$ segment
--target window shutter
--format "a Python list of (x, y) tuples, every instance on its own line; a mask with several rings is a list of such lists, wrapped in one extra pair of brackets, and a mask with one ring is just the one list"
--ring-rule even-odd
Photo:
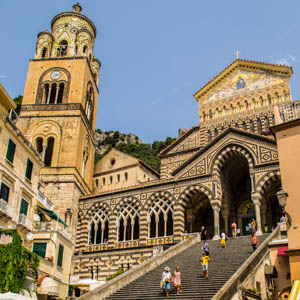
[(27, 177), (30, 181), (31, 179), (33, 167), (33, 164), (31, 160), (29, 158), (27, 161), (26, 174), (25, 172), (26, 179)]
[(1, 183), (0, 198), (6, 201), (7, 202), (8, 202), (9, 196), (9, 192), (10, 190), (8, 186), (7, 186), (3, 183)]
[(43, 258), (45, 258), (46, 254), (47, 243), (35, 243), (33, 244), (33, 248), (32, 252), (38, 255)]
[(20, 215), (23, 214), (26, 216), (27, 216), (28, 206), (28, 202), (23, 199), (22, 198), (20, 209)]
[(12, 164), (14, 160), (14, 158), (16, 148), (16, 144), (10, 139), (9, 140), (7, 151), (6, 157), (8, 161), (10, 161)]
[(63, 256), (64, 246), (60, 244), (59, 243), (58, 257), (57, 262), (57, 266), (62, 267)]

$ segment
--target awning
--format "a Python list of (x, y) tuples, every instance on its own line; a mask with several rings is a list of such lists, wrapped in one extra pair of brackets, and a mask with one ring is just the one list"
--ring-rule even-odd
[(285, 251), (289, 250), (288, 249), (288, 246), (282, 246), (278, 248), (278, 250), (277, 255), (280, 256), (286, 256), (287, 255)]
[(48, 277), (45, 277), (42, 281), (39, 289), (38, 292), (40, 294), (48, 295), (53, 296), (58, 296), (59, 294), (59, 289), (57, 281), (52, 278)]
[(40, 206), (38, 206), (38, 208), (45, 212), (51, 219), (58, 220), (58, 222), (62, 223), (64, 226), (68, 227), (68, 225), (60, 218), (58, 216), (55, 212), (52, 211), (47, 209)]
[(298, 300), (300, 297), (300, 280), (295, 280), (293, 284), (292, 289), (289, 296), (288, 300)]

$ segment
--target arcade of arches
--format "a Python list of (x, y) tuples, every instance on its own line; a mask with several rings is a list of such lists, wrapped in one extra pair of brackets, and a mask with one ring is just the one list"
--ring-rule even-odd
[(257, 220), (257, 234), (264, 233), (265, 224), (270, 229), (276, 225), (282, 214), (276, 195), (280, 188), (280, 176), (275, 172), (266, 172), (265, 179), (261, 179), (260, 184), (256, 182), (255, 175), (257, 171), (253, 165), (254, 159), (244, 151), (237, 151), (235, 146), (224, 154), (216, 163), (217, 177), (219, 181), (212, 176), (208, 179), (214, 188), (210, 190), (201, 184), (191, 186), (176, 197), (174, 194), (163, 192), (154, 193), (143, 205), (136, 200), (119, 200), (123, 203), (118, 207), (116, 216), (112, 220), (107, 209), (92, 207), (95, 215), (102, 217), (96, 222), (95, 217), (87, 213), (86, 217), (89, 218), (88, 236), (87, 241), (89, 245), (100, 245), (104, 243), (113, 244), (122, 242), (139, 241), (139, 245), (144, 241), (153, 239), (173, 237), (172, 242), (185, 235), (201, 231), (203, 225), (207, 231), (207, 239), (218, 239), (222, 231), (231, 236), (231, 223), (236, 222), (242, 235), (250, 234), (247, 230), (247, 225), (253, 218)]

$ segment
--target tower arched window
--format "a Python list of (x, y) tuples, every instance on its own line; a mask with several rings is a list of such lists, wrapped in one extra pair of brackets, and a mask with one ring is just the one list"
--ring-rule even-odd
[(128, 174), (129, 173), (125, 172), (125, 181), (129, 180), (128, 179)]
[(245, 130), (247, 130), (247, 126), (245, 122), (242, 123), (242, 128)]
[(43, 150), (43, 139), (42, 137), (38, 137), (36, 140), (36, 149), (39, 154), (42, 154)]
[(87, 46), (85, 44), (83, 47), (83, 53), (86, 54), (87, 50)]
[(44, 85), (43, 92), (43, 103), (48, 103), (49, 91), (49, 83), (47, 83)]
[(44, 58), (46, 57), (47, 53), (47, 49), (45, 46), (42, 50), (42, 52), (41, 57)]
[(64, 90), (64, 83), (60, 83), (59, 86), (57, 97), (56, 103), (62, 103)]
[(91, 124), (92, 122), (93, 116), (93, 112), (94, 94), (93, 89), (91, 85), (91, 83), (89, 83), (87, 88), (86, 95), (86, 105), (85, 110), (87, 118), (88, 119)]
[(114, 177), (110, 176), (110, 184), (114, 183), (113, 182), (113, 178)]
[(66, 40), (62, 40), (59, 44), (58, 48), (57, 49), (57, 57), (63, 57), (67, 55), (68, 43)]
[(118, 241), (123, 241), (139, 239), (139, 213), (137, 205), (134, 203), (128, 202), (130, 203), (125, 203), (123, 207), (120, 208), (118, 215), (118, 226), (117, 228), (118, 232), (117, 237), (118, 235)]
[(54, 104), (56, 99), (57, 91), (57, 84), (55, 83), (54, 82), (51, 86), (50, 96), (49, 100), (49, 104)]
[(105, 177), (103, 177), (102, 180), (102, 184), (104, 187), (105, 183)]
[(36, 104), (58, 104), (67, 102), (67, 98), (68, 96), (71, 77), (70, 73), (67, 70), (60, 67), (55, 68), (51, 68), (44, 72), (40, 78), (39, 81), (36, 100)]
[(148, 234), (149, 238), (164, 236), (169, 236), (173, 235), (173, 209), (171, 199), (160, 198), (152, 201), (152, 202), (148, 210)]
[(44, 159), (45, 166), (51, 166), (52, 159), (54, 146), (54, 141), (55, 141), (53, 137), (49, 137), (47, 141), (47, 147), (45, 153), (45, 161)]

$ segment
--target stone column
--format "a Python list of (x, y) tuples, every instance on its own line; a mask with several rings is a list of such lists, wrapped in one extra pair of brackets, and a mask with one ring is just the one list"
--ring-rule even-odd
[(262, 235), (261, 217), (260, 207), (261, 205), (260, 199), (255, 197), (256, 198), (252, 198), (252, 200), (255, 206), (256, 221), (257, 227), (256, 231), (256, 235)]
[(212, 203), (211, 203), (214, 215), (214, 235), (213, 240), (217, 240), (220, 239), (220, 228), (219, 215), (221, 208), (221, 203), (218, 201), (212, 201)]
[(228, 214), (224, 213), (223, 215), (224, 221), (225, 230), (225, 234), (228, 235)]

